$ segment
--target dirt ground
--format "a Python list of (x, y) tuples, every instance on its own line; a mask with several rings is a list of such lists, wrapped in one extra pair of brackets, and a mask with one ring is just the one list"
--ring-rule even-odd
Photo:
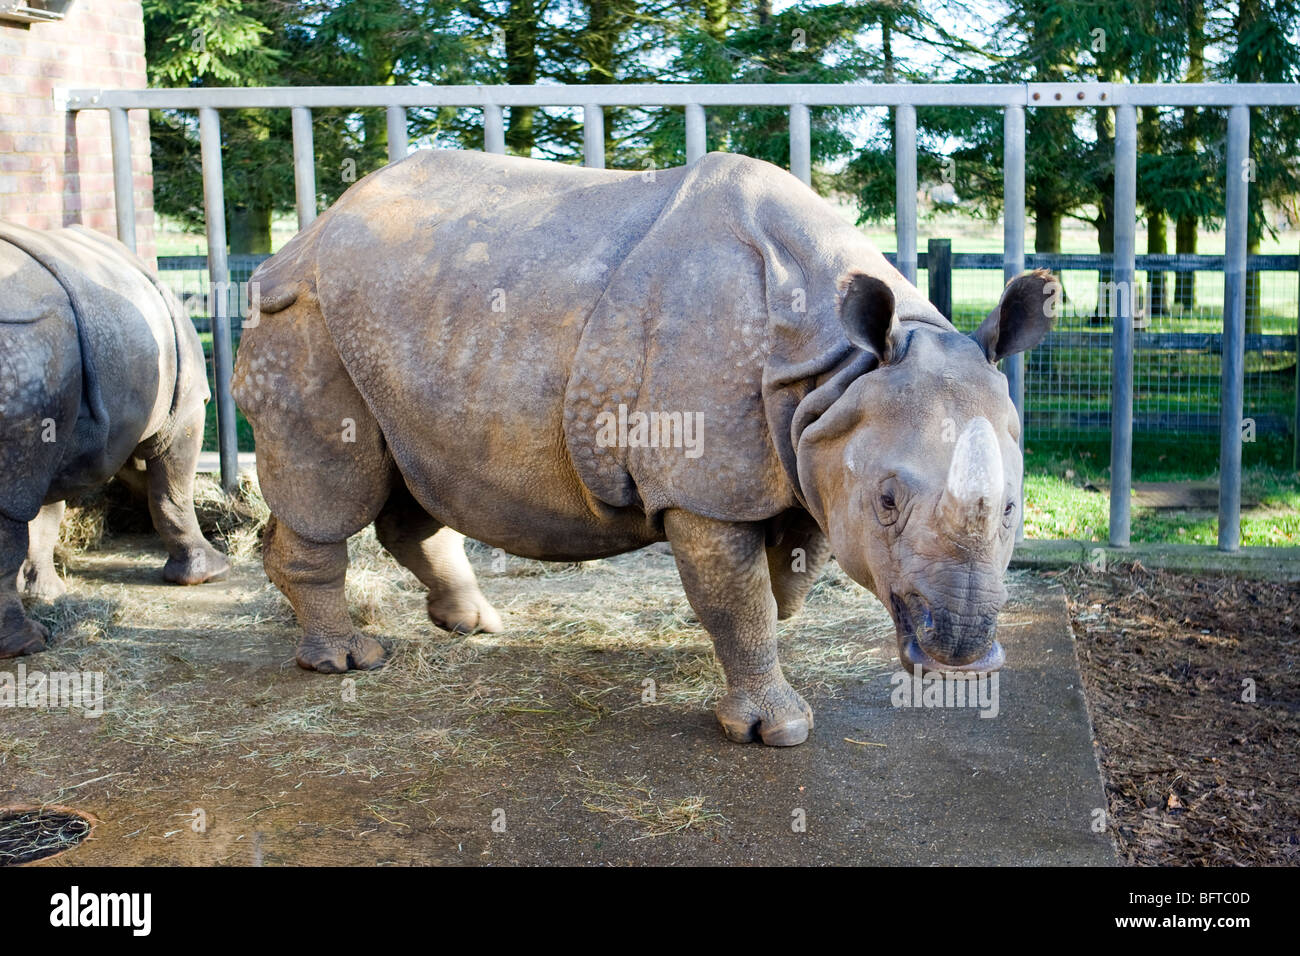
[(1300, 585), (1217, 576), (1183, 575), (1126, 564), (1099, 575), (1084, 568), (1049, 575), (1065, 586), (1107, 792), (1112, 827), (1123, 859), (1136, 865), (1297, 865), (1300, 856)]

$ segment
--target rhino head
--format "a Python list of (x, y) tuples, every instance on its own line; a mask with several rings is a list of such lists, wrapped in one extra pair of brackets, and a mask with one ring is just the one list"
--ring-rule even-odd
[(970, 336), (938, 325), (897, 321), (893, 294), (882, 280), (856, 273), (845, 283), (839, 319), (850, 342), (877, 357), (877, 367), (858, 377), (798, 437), (796, 456), (800, 483), (810, 510), (829, 536), (833, 552), (847, 574), (874, 593), (894, 617), (900, 659), (907, 669), (990, 671), (1001, 667), (1005, 653), (996, 638), (997, 616), (1007, 597), (1002, 579), (1011, 557), (1020, 509), (1023, 461), (1019, 446), (1020, 422), (997, 361), (1036, 345), (1050, 328), (1060, 287), (1049, 274), (1037, 271), (1012, 281), (989, 317)]

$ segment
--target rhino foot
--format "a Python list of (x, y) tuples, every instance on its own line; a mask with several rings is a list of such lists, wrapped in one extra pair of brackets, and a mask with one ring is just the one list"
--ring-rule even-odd
[(374, 639), (355, 632), (350, 638), (342, 640), (308, 636), (304, 638), (296, 653), (296, 661), (303, 669), (326, 673), (342, 673), (352, 669), (367, 670), (379, 668), (386, 662), (387, 653), (382, 644)]
[(19, 574), (18, 586), (25, 595), (39, 601), (52, 602), (66, 593), (66, 587), (63, 581), (53, 567), (43, 568), (25, 562)]
[(231, 566), (226, 556), (206, 545), (202, 547), (187, 550), (181, 558), (170, 557), (166, 563), (163, 572), (164, 579), (171, 583), (186, 585), (195, 585), (210, 581), (219, 580), (229, 573)]
[(49, 635), (48, 629), (39, 623), (22, 616), (16, 628), (0, 632), (0, 658), (16, 657), (41, 652), (46, 648)]
[(813, 726), (813, 716), (811, 708), (791, 686), (783, 680), (750, 690), (731, 688), (715, 708), (715, 714), (728, 739), (740, 743), (752, 742), (757, 738), (769, 746), (793, 746), (805, 742)]
[(479, 632), (498, 633), (504, 628), (498, 613), (481, 594), (443, 595), (436, 599), (431, 592), (427, 600), (427, 608), (430, 619), (437, 626), (450, 632), (467, 634)]

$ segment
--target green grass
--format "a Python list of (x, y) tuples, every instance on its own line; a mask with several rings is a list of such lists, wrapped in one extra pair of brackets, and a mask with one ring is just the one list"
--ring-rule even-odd
[[(1109, 530), (1109, 442), (1105, 437), (1073, 442), (1032, 441), (1026, 446), (1025, 533), (1029, 539), (1071, 539), (1106, 542)], [(1292, 442), (1275, 438), (1243, 445), (1243, 494), (1258, 504), (1242, 511), (1242, 544), (1300, 546), (1300, 476), (1291, 466)], [(1217, 443), (1145, 439), (1134, 443), (1134, 482), (1204, 481), (1217, 479)], [(1172, 542), (1211, 544), (1217, 543), (1217, 519), (1213, 512), (1155, 510), (1133, 507), (1130, 538), (1135, 542)]]

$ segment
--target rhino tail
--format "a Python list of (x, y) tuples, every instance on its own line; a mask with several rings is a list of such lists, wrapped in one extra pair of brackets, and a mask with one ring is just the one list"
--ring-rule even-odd
[(250, 298), (262, 315), (270, 315), (286, 310), (304, 296), (314, 296), (316, 291), (315, 262), (316, 230), (310, 227), (297, 236), (278, 253), (263, 262), (250, 277)]

